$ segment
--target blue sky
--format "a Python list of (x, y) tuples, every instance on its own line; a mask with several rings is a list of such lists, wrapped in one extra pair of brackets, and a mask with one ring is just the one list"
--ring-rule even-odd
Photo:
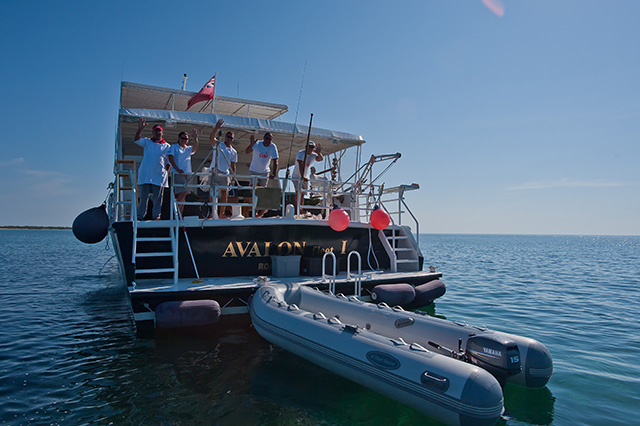
[[(307, 62), (299, 115), (302, 123), (314, 112), (314, 126), (361, 134), (367, 140), (364, 155), (402, 152), (403, 158), (385, 177), (387, 184), (419, 182), (422, 190), (408, 194), (408, 202), (421, 221), (420, 232), (443, 233), (606, 234), (640, 235), (640, 25), (640, 2), (633, 0), (484, 0), (427, 0), (395, 2), (342, 0), (318, 2), (120, 1), (99, 2), (10, 0), (0, 3), (2, 117), (5, 127), (0, 172), (2, 178), (0, 225), (70, 225), (78, 213), (103, 201), (110, 183), (120, 80), (179, 88), (183, 73), (188, 73), (188, 90), (198, 90), (215, 71), (218, 75), (217, 94), (290, 105), (284, 120), (294, 122), (303, 68)], [(483, 3), (502, 5), (504, 16), (499, 16)]]

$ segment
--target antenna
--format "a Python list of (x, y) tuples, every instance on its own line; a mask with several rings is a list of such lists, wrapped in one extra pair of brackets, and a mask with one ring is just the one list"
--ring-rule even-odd
[(183, 76), (182, 89), (184, 92), (186, 89), (186, 83), (188, 78), (186, 72)]
[[(294, 124), (294, 128), (292, 134), (292, 139), (289, 152), (289, 156), (287, 162), (287, 166), (290, 161), (297, 127), (297, 122), (300, 103), (303, 89), (305, 74), (306, 73), (307, 61), (305, 60), (303, 71), (301, 84), (298, 101), (296, 109), (295, 119)], [(289, 178), (289, 167), (287, 167), (285, 180)], [(306, 151), (306, 145), (305, 147), (305, 153)], [(295, 163), (294, 166), (295, 168)]]

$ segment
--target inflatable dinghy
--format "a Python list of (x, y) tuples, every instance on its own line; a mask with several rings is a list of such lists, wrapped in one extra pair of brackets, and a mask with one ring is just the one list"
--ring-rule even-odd
[[(419, 311), (409, 312), (397, 307), (392, 308), (385, 304), (359, 303), (356, 298), (348, 299), (332, 296), (317, 299), (313, 307), (329, 317), (338, 316), (343, 323), (354, 324), (379, 335), (402, 339), (408, 342), (415, 343), (441, 354), (479, 366), (490, 372), (504, 386), (506, 382), (528, 387), (537, 388), (545, 386), (553, 373), (553, 368), (551, 354), (543, 344), (533, 339), (492, 330), (483, 327), (431, 317)], [(302, 290), (304, 294), (313, 289)]]
[(412, 407), (448, 425), (494, 425), (503, 412), (503, 395), (501, 386), (497, 379), (486, 370), (476, 365), (456, 359), (448, 353), (440, 354), (420, 338), (406, 331), (419, 329), (414, 325), (424, 320), (421, 315), (363, 302), (354, 297), (336, 296), (308, 287), (295, 284), (268, 284), (259, 288), (250, 301), (250, 312), (253, 325), (261, 336), (272, 343), (333, 372)]

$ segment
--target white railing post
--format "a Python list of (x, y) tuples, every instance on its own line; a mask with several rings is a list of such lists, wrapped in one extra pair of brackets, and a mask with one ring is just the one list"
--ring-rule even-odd
[(335, 294), (335, 290), (336, 268), (336, 264), (337, 262), (335, 254), (332, 252), (328, 251), (323, 255), (322, 262), (322, 281), (326, 283), (325, 265), (325, 261), (326, 257), (330, 255), (333, 259), (333, 274), (329, 282), (329, 291), (331, 294)]
[(358, 270), (357, 274), (355, 278), (355, 284), (354, 293), (359, 299), (361, 295), (362, 261), (361, 258), (360, 253), (354, 250), (348, 254), (347, 263), (347, 280), (351, 280), (350, 267), (351, 257), (354, 253), (358, 260)]

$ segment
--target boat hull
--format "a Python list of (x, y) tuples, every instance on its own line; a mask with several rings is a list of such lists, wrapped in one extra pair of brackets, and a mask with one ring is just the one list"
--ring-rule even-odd
[[(362, 269), (369, 269), (367, 258), (370, 246), (376, 258), (369, 256), (375, 269), (389, 269), (390, 260), (375, 231), (367, 227), (351, 227), (341, 232), (334, 231), (323, 221), (310, 221), (303, 223), (278, 219), (259, 219), (242, 221), (197, 221), (198, 225), (185, 227), (193, 255), (193, 261), (182, 226), (178, 242), (179, 278), (196, 278), (194, 262), (201, 277), (260, 276), (271, 275), (273, 270), (271, 256), (299, 255), (304, 259), (314, 259), (319, 262), (326, 251), (336, 255), (338, 271), (346, 271), (348, 253), (357, 250), (363, 261)], [(134, 275), (135, 267), (142, 269), (166, 268), (171, 266), (171, 258), (140, 258), (135, 266), (132, 262), (133, 232), (132, 222), (117, 222), (112, 225), (127, 284), (141, 277)], [(152, 237), (166, 236), (167, 228), (138, 229), (139, 236)], [(169, 242), (159, 242), (145, 245), (145, 251), (155, 252), (170, 251)], [(171, 278), (171, 274), (153, 276), (155, 278)], [(416, 266), (416, 270), (422, 270), (422, 264)]]
[[(495, 423), (503, 411), (503, 399), (501, 387), (494, 377), (481, 368), (429, 351), (420, 346), (374, 333), (353, 323), (346, 322), (336, 317), (327, 317), (313, 307), (315, 301), (322, 297), (340, 304), (342, 300), (313, 289), (295, 285), (265, 285), (256, 292), (250, 304), (252, 322), (259, 334), (269, 341), (297, 355), (333, 372), (412, 407), (449, 425), (490, 425)], [(351, 301), (348, 305), (365, 303), (358, 301)]]

